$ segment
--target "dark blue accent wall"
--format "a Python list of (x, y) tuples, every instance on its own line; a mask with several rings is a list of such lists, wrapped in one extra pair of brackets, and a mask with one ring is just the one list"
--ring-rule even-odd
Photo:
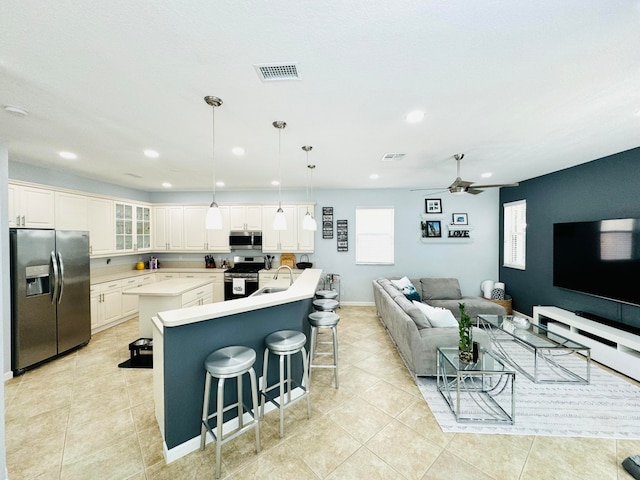
[[(592, 313), (614, 321), (640, 328), (640, 307), (625, 304), (563, 289), (553, 286), (553, 224), (561, 222), (585, 221), (611, 218), (640, 217), (640, 147), (519, 183), (520, 187), (500, 189), (500, 238), (503, 239), (503, 226), (502, 207), (503, 203), (525, 199), (527, 204), (526, 271), (500, 267), (500, 281), (504, 282), (508, 294), (512, 296), (514, 309), (526, 315), (532, 315), (534, 305), (549, 305), (572, 311), (580, 310)], [(503, 263), (503, 245), (500, 243), (500, 262)], [(629, 279), (631, 283), (638, 279)]]

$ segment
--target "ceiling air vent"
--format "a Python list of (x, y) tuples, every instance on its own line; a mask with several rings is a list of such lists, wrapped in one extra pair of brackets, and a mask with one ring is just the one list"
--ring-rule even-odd
[(381, 161), (385, 162), (389, 162), (401, 160), (407, 154), (399, 153), (387, 153), (382, 157)]
[(261, 64), (253, 65), (261, 80), (265, 82), (278, 81), (301, 80), (301, 77), (298, 65), (299, 64), (290, 62), (291, 63), (279, 63)]

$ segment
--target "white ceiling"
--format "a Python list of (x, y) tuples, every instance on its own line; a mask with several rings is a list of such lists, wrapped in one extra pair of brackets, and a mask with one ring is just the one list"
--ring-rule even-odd
[[(76, 174), (148, 191), (162, 190), (161, 182), (171, 182), (175, 190), (209, 190), (212, 184), (212, 110), (202, 97), (215, 94), (225, 103), (215, 111), (217, 177), (230, 189), (274, 189), (270, 182), (278, 177), (278, 131), (271, 125), (275, 119), (288, 122), (282, 134), (282, 188), (304, 188), (309, 178), (303, 145), (314, 146), (308, 160), (316, 165), (313, 188), (415, 188), (448, 186), (457, 175), (453, 153), (465, 153), (461, 178), (483, 184), (515, 182), (640, 146), (640, 1), (615, 0), (477, 0), (326, 0), (322, 1), (210, 0), (84, 1), (4, 0), (0, 7), (0, 105), (19, 106), (29, 112), (25, 118), (0, 109), (0, 142), (8, 146), (10, 160), (69, 170)], [(297, 62), (303, 80), (268, 83), (260, 81), (253, 65), (274, 62)], [(426, 112), (423, 122), (408, 125), (403, 117), (415, 108)], [(402, 160), (391, 163), (380, 162), (384, 153), (406, 153)], [(161, 153), (157, 160), (147, 159), (141, 152), (149, 147)], [(63, 150), (75, 152), (79, 158), (69, 161), (57, 156)], [(242, 158), (230, 153), (236, 145), (247, 150)], [(494, 174), (489, 180), (479, 177), (488, 170)]]

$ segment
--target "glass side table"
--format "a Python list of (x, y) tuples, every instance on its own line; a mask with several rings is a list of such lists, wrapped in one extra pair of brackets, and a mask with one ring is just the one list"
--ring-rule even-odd
[(498, 424), (513, 424), (515, 420), (515, 371), (508, 369), (498, 357), (487, 351), (482, 351), (477, 362), (473, 363), (465, 363), (459, 360), (458, 348), (437, 348), (437, 388), (449, 406), (455, 417), (457, 422), (491, 423)]

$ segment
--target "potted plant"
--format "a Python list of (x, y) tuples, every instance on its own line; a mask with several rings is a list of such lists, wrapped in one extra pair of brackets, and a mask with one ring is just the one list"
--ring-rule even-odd
[(466, 363), (469, 363), (473, 361), (473, 349), (472, 326), (473, 328), (471, 317), (465, 312), (465, 303), (459, 303), (460, 318), (459, 323), (459, 356), (460, 360)]

